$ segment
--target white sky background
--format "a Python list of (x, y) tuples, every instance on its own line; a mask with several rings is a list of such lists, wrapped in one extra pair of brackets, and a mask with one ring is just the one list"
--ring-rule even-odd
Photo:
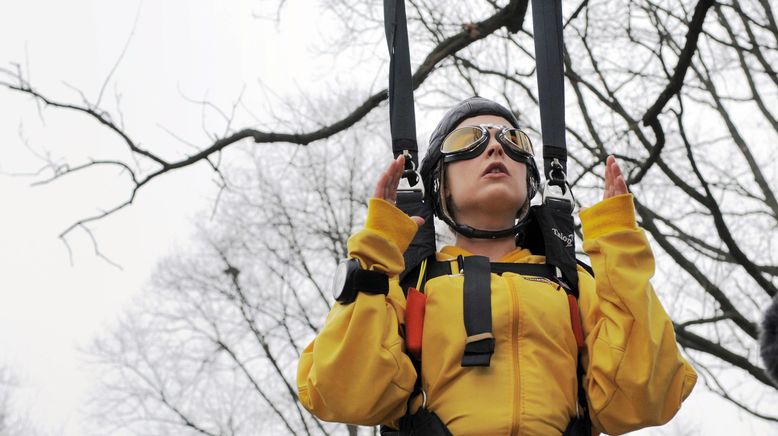
[[(11, 368), (22, 386), (16, 397), (18, 410), (47, 434), (84, 435), (79, 409), (94, 375), (81, 372), (80, 349), (111, 326), (112, 320), (140, 294), (157, 260), (179, 245), (184, 245), (193, 228), (192, 216), (210, 207), (215, 193), (212, 173), (202, 165), (166, 176), (143, 189), (135, 204), (93, 226), (102, 251), (122, 267), (121, 271), (94, 255), (90, 238), (76, 230), (69, 239), (75, 264), (70, 265), (67, 250), (57, 236), (70, 224), (124, 198), (128, 184), (112, 172), (96, 171), (67, 177), (47, 186), (29, 187), (34, 178), (0, 175), (1, 220), (0, 225), (0, 364)], [(315, 30), (302, 31), (321, 18), (310, 2), (288, 2), (280, 29), (251, 16), (253, 12), (263, 12), (261, 2), (246, 0), (228, 2), (169, 0), (142, 3), (135, 33), (126, 54), (103, 98), (109, 108), (115, 105), (114, 91), (122, 93), (122, 107), (128, 130), (142, 142), (169, 157), (188, 149), (165, 132), (162, 126), (198, 144), (205, 144), (201, 126), (201, 107), (185, 101), (181, 94), (197, 99), (206, 98), (226, 108), (236, 99), (245, 84), (250, 94), (258, 78), (280, 93), (296, 94), (299, 89), (323, 92), (305, 78), (313, 71), (305, 60), (314, 55), (307, 47), (319, 38)], [(139, 3), (135, 1), (39, 0), (7, 4), (0, 16), (0, 67), (10, 67), (9, 62), (29, 63), (31, 83), (43, 92), (63, 101), (78, 101), (78, 95), (62, 83), (72, 84), (94, 100), (132, 30)], [(105, 129), (83, 116), (44, 108), (42, 120), (30, 98), (1, 89), (0, 94), (0, 172), (13, 173), (36, 171), (41, 163), (21, 144), (20, 127), (31, 148), (71, 160), (104, 155), (103, 149), (122, 150), (124, 146)], [(768, 426), (745, 415), (717, 397), (707, 394), (701, 382), (682, 410), (678, 423), (667, 427), (695, 434), (768, 434)], [(351, 79), (371, 80), (375, 72), (366, 71)], [(420, 138), (429, 132), (421, 127)]]

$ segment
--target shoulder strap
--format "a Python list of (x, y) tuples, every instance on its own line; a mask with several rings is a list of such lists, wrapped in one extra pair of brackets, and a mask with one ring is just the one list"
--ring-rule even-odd
[(591, 266), (580, 260), (576, 259), (577, 265), (578, 265), (588, 272), (591, 277), (594, 277), (594, 272)]
[(388, 93), (393, 156), (397, 157), (402, 154), (406, 156), (404, 177), (413, 189), (400, 189), (397, 193), (397, 207), (410, 216), (419, 216), (425, 219), (425, 223), (417, 232), (409, 247), (404, 253), (406, 269), (401, 275), (401, 280), (419, 265), (422, 260), (435, 252), (435, 232), (431, 206), (424, 199), (423, 183), (418, 176), (419, 163), (415, 124), (415, 118), (407, 23), (404, 0), (384, 0), (384, 17), (385, 31), (390, 60)]
[(407, 151), (410, 155), (409, 159), (414, 167), (418, 168), (418, 163), (413, 94), (407, 26), (404, 0), (384, 0), (384, 19), (386, 39), (390, 57), (389, 88), (390, 121), (393, 153), (397, 157)]
[(537, 70), (536, 74), (538, 86), (543, 145), (544, 171), (547, 179), (551, 179), (552, 164), (556, 158), (561, 165), (561, 171), (567, 172), (566, 164), (567, 156), (565, 134), (563, 57), (562, 16), (561, 0), (532, 0), (532, 9)]

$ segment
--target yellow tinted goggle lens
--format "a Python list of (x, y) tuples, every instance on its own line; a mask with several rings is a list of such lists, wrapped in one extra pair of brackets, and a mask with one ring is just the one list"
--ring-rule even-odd
[(455, 130), (448, 135), (441, 147), (441, 151), (445, 154), (453, 153), (466, 150), (478, 142), (483, 136), (483, 131), (476, 127), (464, 127)]
[(504, 134), (504, 138), (509, 141), (515, 146), (518, 151), (531, 155), (534, 155), (533, 149), (531, 143), (529, 139), (525, 133), (518, 129), (507, 129)]

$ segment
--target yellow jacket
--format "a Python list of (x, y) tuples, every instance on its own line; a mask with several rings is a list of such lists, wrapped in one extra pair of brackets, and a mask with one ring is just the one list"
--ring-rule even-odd
[[(571, 328), (567, 295), (553, 283), (509, 273), (491, 277), (492, 326), (495, 337), (495, 351), (489, 367), (462, 368), (461, 362), (466, 336), (463, 319), (463, 277), (459, 275), (441, 276), (426, 282), (427, 299), (422, 352), (423, 386), (428, 396), (428, 407), (437, 414), (454, 435), (561, 435), (576, 409), (576, 342)], [(617, 434), (664, 423), (673, 417), (696, 383), (696, 373), (678, 352), (672, 324), (648, 281), (654, 271), (654, 259), (644, 232), (636, 225), (631, 194), (606, 199), (581, 213), (585, 252), (590, 256), (595, 279), (579, 267), (580, 305), (586, 344), (583, 360), (586, 375), (584, 383), (595, 431)], [(396, 278), (403, 269), (403, 253), (416, 232), (416, 224), (390, 203), (371, 198), (365, 228), (348, 239), (349, 255), (359, 259), (365, 268), (383, 271), (391, 276), (389, 296), (362, 294), (350, 305), (335, 304), (318, 336), (306, 347), (299, 363), (297, 382), (301, 403), (322, 420), (368, 425), (392, 423), (404, 415), (417, 375), (406, 353), (400, 327), (404, 319), (405, 298)], [(505, 255), (501, 262), (544, 263), (544, 258), (519, 248)], [(450, 245), (437, 254), (438, 261), (471, 254)]]

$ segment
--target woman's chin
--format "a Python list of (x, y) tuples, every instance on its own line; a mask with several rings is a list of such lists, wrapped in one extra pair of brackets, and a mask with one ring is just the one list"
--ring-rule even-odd
[(518, 193), (515, 188), (504, 185), (494, 184), (481, 190), (478, 196), (477, 201), (482, 209), (507, 210), (518, 210), (523, 203), (526, 196)]
[(480, 221), (487, 217), (486, 222), (492, 223), (491, 227), (496, 228), (477, 227), (486, 230), (499, 230), (507, 227), (503, 224), (495, 224), (498, 223), (510, 222), (509, 228), (513, 224), (513, 220), (524, 201), (524, 198), (508, 191), (503, 193), (499, 190), (485, 190), (480, 192), (480, 195), (472, 201), (457, 207), (458, 214), (471, 215), (468, 211), (472, 211), (472, 215), (481, 217)]

